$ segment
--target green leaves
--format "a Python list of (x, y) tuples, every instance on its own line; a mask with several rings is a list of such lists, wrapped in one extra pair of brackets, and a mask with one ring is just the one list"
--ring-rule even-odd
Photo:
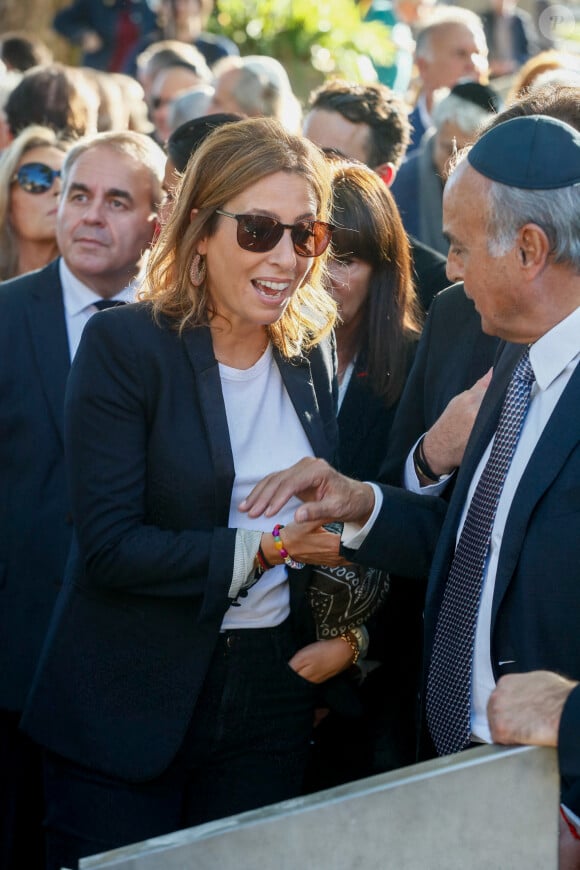
[[(265, 54), (275, 57), (289, 69), (293, 82), (295, 68), (306, 64), (321, 79), (329, 75), (339, 75), (355, 81), (367, 81), (376, 79), (372, 60), (381, 65), (389, 65), (393, 59), (393, 50), (387, 29), (378, 22), (362, 22), (358, 8), (352, 0), (228, 0), (220, 0), (217, 22), (219, 29), (237, 43), (242, 54)], [(310, 77), (304, 69), (303, 76)]]

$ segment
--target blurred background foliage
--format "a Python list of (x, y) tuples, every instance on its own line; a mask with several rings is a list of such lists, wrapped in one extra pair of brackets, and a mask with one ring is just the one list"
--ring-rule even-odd
[(241, 54), (265, 54), (275, 57), (285, 66), (298, 96), (305, 97), (311, 89), (329, 76), (340, 76), (355, 81), (373, 81), (376, 77), (372, 60), (384, 66), (392, 62), (392, 50), (384, 26), (377, 22), (363, 23), (359, 10), (353, 0), (256, 0), (219, 0), (217, 16), (210, 23), (210, 27), (226, 34), (238, 44)]
[[(377, 22), (363, 23), (359, 8), (353, 0), (216, 0), (217, 12), (210, 20), (208, 29), (223, 33), (233, 39), (239, 46), (241, 54), (265, 54), (275, 57), (286, 67), (296, 93), (302, 99), (328, 76), (339, 76), (356, 81), (374, 81), (376, 76), (372, 60), (381, 66), (392, 63), (392, 50), (385, 27)], [(0, 0), (0, 28), (4, 31), (12, 29), (27, 29), (47, 42), (61, 61), (75, 63), (76, 57), (70, 46), (52, 31), (50, 25), (55, 12), (70, 0)]]

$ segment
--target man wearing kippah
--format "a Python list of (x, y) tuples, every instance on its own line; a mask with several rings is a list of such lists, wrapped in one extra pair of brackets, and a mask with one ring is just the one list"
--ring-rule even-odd
[[(485, 708), (498, 679), (505, 674), (547, 669), (580, 681), (580, 361), (580, 134), (569, 125), (545, 116), (533, 115), (504, 122), (483, 135), (450, 176), (444, 193), (443, 222), (450, 243), (448, 277), (463, 284), (480, 314), (484, 331), (505, 341), (472, 432), (449, 505), (439, 497), (417, 496), (390, 487), (350, 480), (317, 460), (307, 460), (262, 482), (243, 503), (253, 516), (267, 509), (271, 514), (293, 493), (311, 498), (297, 511), (296, 520), (344, 521), (343, 546), (351, 559), (409, 577), (422, 576), (432, 559), (426, 602), (422, 754), (450, 754), (492, 740)], [(572, 837), (580, 828), (580, 784), (578, 779), (562, 779), (562, 800), (567, 823), (561, 822), (561, 869), (580, 866), (580, 841)], [(426, 475), (436, 478), (424, 454), (416, 458)]]

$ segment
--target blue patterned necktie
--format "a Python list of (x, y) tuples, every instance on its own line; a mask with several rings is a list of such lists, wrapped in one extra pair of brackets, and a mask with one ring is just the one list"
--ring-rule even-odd
[(428, 678), (426, 711), (429, 730), (439, 756), (463, 750), (470, 743), (470, 694), (476, 623), (487, 554), (498, 503), (529, 405), (534, 375), (527, 349), (513, 372), (503, 404), (490, 455), (474, 491), (451, 565), (437, 622)]

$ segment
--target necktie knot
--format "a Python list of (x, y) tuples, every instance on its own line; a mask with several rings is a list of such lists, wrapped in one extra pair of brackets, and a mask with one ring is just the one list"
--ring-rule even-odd
[(535, 380), (535, 375), (529, 357), (529, 349), (526, 349), (525, 353), (523, 354), (514, 371), (513, 378), (528, 383), (533, 383)]
[(101, 299), (91, 304), (100, 311), (115, 307), (127, 304), (123, 300)]

